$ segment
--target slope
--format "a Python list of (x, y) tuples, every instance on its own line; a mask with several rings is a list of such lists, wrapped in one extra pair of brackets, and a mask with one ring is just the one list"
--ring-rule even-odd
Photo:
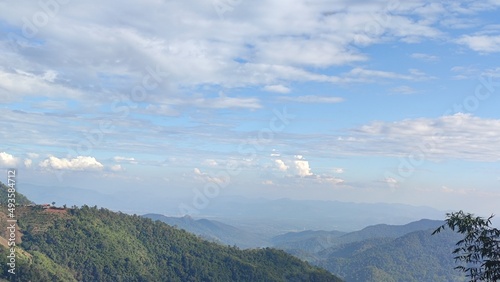
[[(272, 249), (242, 250), (205, 241), (193, 235), (160, 222), (154, 222), (136, 215), (132, 216), (85, 206), (78, 209), (66, 209), (60, 212), (25, 206), (17, 209), (20, 226), (23, 236), (18, 250), (29, 254), (31, 258), (19, 259), (17, 281), (184, 281), (341, 281), (326, 271), (311, 266), (281, 251)], [(0, 263), (6, 263), (6, 248), (1, 246)], [(1, 277), (8, 278), (8, 274), (4, 272)]]
[(431, 236), (432, 230), (413, 232), (396, 239), (369, 239), (359, 242), (348, 244), (340, 248), (333, 248), (323, 253), (327, 257), (317, 263), (317, 264), (337, 273), (347, 281), (406, 281), (410, 282), (435, 281), (465, 281), (463, 275), (454, 269), (455, 265), (452, 255), (450, 251), (460, 236), (452, 232), (446, 232), (442, 234)]

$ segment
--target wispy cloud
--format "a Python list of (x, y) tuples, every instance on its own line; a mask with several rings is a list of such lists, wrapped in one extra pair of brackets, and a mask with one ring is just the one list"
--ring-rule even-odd
[(391, 89), (391, 92), (402, 94), (408, 95), (409, 94), (413, 94), (417, 92), (416, 90), (411, 87), (407, 86), (400, 86)]
[(414, 53), (410, 55), (412, 56), (411, 57), (415, 59), (423, 60), (425, 61), (434, 62), (439, 60), (439, 57), (432, 55), (421, 53)]
[(265, 92), (266, 91), (279, 93), (286, 94), (284, 93), (288, 93), (292, 90), (291, 89), (285, 86), (280, 84), (275, 84), (277, 85), (268, 85), (264, 87)]
[(339, 97), (327, 96), (307, 95), (303, 95), (305, 96), (287, 97), (281, 97), (278, 99), (285, 101), (295, 102), (302, 103), (339, 103), (344, 101), (344, 98)]
[(465, 45), (471, 49), (478, 52), (485, 53), (489, 53), (500, 52), (500, 35), (465, 35), (457, 40), (457, 43)]

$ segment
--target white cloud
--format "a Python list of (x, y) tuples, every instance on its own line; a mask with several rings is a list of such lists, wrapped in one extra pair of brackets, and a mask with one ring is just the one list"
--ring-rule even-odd
[(411, 156), (428, 160), (447, 159), (460, 159), (480, 161), (500, 161), (500, 148), (496, 145), (500, 143), (500, 120), (476, 117), (470, 114), (457, 113), (453, 115), (444, 116), (437, 118), (426, 118), (410, 119), (394, 122), (374, 122), (357, 129), (353, 139), (347, 141), (348, 145), (345, 149), (353, 153), (360, 152), (366, 155), (373, 154), (391, 156)]
[(295, 102), (304, 103), (325, 103), (323, 104), (332, 103), (339, 103), (344, 101), (344, 99), (340, 97), (325, 96), (307, 95), (303, 95), (305, 96), (289, 97), (280, 97), (280, 100)]
[[(305, 159), (303, 155), (296, 155), (291, 159), (286, 160), (278, 159), (274, 160), (274, 162), (279, 171), (286, 172), (289, 179), (295, 179), (296, 182), (299, 179), (304, 179), (315, 182), (321, 184), (330, 184), (337, 185), (346, 182), (342, 179), (329, 175), (323, 174), (321, 175), (313, 173), (310, 167), (309, 161)], [(345, 171), (341, 168), (335, 168), (333, 172), (340, 174)]]
[(494, 35), (496, 36), (488, 35), (465, 35), (457, 40), (457, 43), (464, 45), (475, 51), (483, 53), (487, 53), (500, 52), (500, 35)]
[(411, 53), (411, 58), (418, 59), (431, 62), (438, 61), (439, 59), (439, 57), (432, 55), (421, 53), (413, 53), (412, 55)]
[(388, 178), (385, 178), (384, 182), (391, 186), (392, 187), (394, 187), (398, 185), (399, 183), (396, 179), (391, 177), (386, 177)]
[(406, 95), (413, 94), (417, 92), (416, 90), (408, 86), (401, 86), (390, 89), (392, 90), (390, 91), (393, 92)]
[(296, 155), (296, 160), (293, 161), (296, 175), (300, 176), (301, 177), (312, 176), (313, 174), (311, 171), (311, 169), (308, 161), (304, 160), (302, 156), (298, 155), (297, 157)]
[(135, 158), (131, 157), (116, 156), (114, 157), (113, 158), (114, 161), (119, 163), (124, 162), (132, 164), (136, 164), (138, 163)]
[(381, 79), (397, 80), (420, 81), (427, 80), (435, 78), (434, 77), (427, 75), (423, 72), (415, 69), (409, 69), (407, 74), (400, 73), (388, 71), (376, 70), (367, 69), (359, 67), (356, 67), (351, 70), (343, 75), (343, 81), (348, 82), (377, 82)]
[(277, 85), (268, 85), (264, 87), (265, 92), (266, 91), (280, 93), (285, 94), (290, 92), (291, 90), (291, 89), (285, 86), (280, 84), (275, 84)]
[(228, 175), (218, 177), (218, 176), (211, 175), (207, 173), (203, 172), (198, 168), (194, 168), (193, 171), (198, 180), (205, 182), (210, 182), (218, 184), (227, 184), (230, 182), (230, 178), (226, 176)]
[(120, 165), (118, 163), (117, 165), (113, 165), (110, 167), (111, 171), (117, 172), (122, 171), (125, 169)]
[(58, 158), (51, 155), (49, 158), (39, 163), (39, 166), (43, 168), (47, 168), (59, 170), (74, 170), (78, 171), (95, 170), (101, 170), (105, 167), (93, 157), (87, 156), (79, 156), (75, 158), (71, 159), (63, 158)]
[(19, 161), (19, 159), (10, 154), (9, 154), (5, 152), (0, 152), (0, 166), (11, 168), (15, 168), (17, 165)]
[(39, 154), (35, 153), (27, 153), (27, 156), (32, 159), (36, 159), (39, 158)]
[(24, 164), (26, 168), (30, 168), (32, 165), (33, 161), (30, 159), (25, 159), (24, 162)]
[(219, 165), (217, 161), (213, 159), (207, 159), (203, 161), (203, 164), (207, 166), (214, 167), (218, 166)]
[(341, 184), (345, 182), (345, 180), (336, 177), (324, 175), (320, 175), (322, 176), (317, 176), (317, 181), (320, 183), (326, 183), (336, 185)]
[(334, 168), (333, 171), (337, 174), (343, 174), (345, 172), (343, 168)]
[(285, 164), (283, 160), (278, 159), (276, 160), (275, 161), (276, 166), (277, 164), (278, 170), (285, 172), (287, 171), (289, 167)]

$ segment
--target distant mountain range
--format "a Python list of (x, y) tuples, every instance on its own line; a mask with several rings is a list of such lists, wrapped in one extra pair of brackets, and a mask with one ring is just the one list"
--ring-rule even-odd
[(443, 219), (446, 212), (427, 207), (385, 203), (351, 203), (332, 201), (295, 200), (287, 199), (272, 200), (264, 199), (252, 199), (237, 197), (219, 197), (213, 199), (209, 206), (201, 211), (196, 217), (212, 219), (226, 223), (250, 232), (257, 230), (263, 234), (275, 236), (290, 231), (319, 230), (329, 230), (352, 231), (359, 230), (369, 225), (382, 224), (404, 224), (424, 218), (435, 219)]
[[(352, 231), (359, 230), (369, 225), (382, 224), (404, 224), (424, 218), (435, 219), (443, 219), (446, 212), (427, 207), (385, 203), (350, 203), (334, 201), (319, 201), (305, 200), (250, 198), (220, 195), (222, 196), (211, 199), (207, 207), (199, 210), (193, 209), (193, 214), (187, 214), (195, 218), (204, 218), (223, 222), (248, 232), (257, 233), (269, 237), (278, 235), (291, 231), (318, 230), (331, 230)], [(95, 205), (122, 212), (139, 214), (152, 213), (162, 214), (172, 217), (182, 217), (186, 214), (180, 214), (179, 203), (189, 204), (189, 201), (166, 197), (162, 198), (151, 195), (144, 195), (138, 198), (136, 194), (120, 193), (113, 193), (107, 194), (103, 192), (75, 187), (42, 186), (27, 183), (18, 187), (20, 191), (32, 200), (38, 203), (50, 203), (54, 201), (60, 205), (65, 204), (69, 206), (86, 204), (91, 206)]]

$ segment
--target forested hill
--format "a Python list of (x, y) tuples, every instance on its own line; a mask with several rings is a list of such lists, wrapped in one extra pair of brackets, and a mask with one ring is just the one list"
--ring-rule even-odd
[[(0, 183), (0, 203), (3, 205), (7, 205), (7, 201), (9, 192), (8, 191), (9, 187), (3, 183), (1, 181)], [(32, 204), (32, 202), (26, 197), (22, 194), (17, 191), (16, 190), (15, 197), (16, 203), (22, 205)]]
[[(189, 233), (149, 219), (85, 206), (77, 209), (43, 209), (39, 207), (19, 206), (16, 211), (22, 235), (18, 234), (22, 241), (17, 247), (17, 281), (200, 281), (342, 281), (324, 270), (312, 266), (281, 251), (272, 249), (242, 250), (205, 241)], [(0, 264), (5, 266), (7, 262), (7, 250), (5, 245), (6, 231), (5, 204), (0, 207), (2, 245), (0, 249)], [(3, 267), (1, 277), (9, 279), (7, 267)]]

